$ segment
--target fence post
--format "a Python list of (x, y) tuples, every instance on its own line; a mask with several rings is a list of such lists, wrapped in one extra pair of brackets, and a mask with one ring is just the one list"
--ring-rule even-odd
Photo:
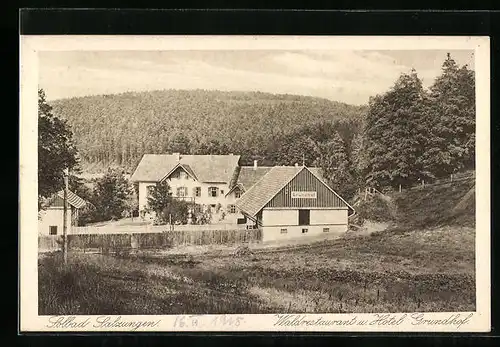
[(402, 187), (400, 183), (399, 185), (399, 191), (401, 194), (402, 191)]
[(450, 174), (450, 182), (454, 181), (453, 180), (453, 174)]

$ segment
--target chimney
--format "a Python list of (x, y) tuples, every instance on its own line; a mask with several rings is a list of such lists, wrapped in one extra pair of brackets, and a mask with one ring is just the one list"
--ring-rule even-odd
[(297, 168), (299, 166), (298, 163), (295, 163), (295, 167)]
[(254, 162), (253, 169), (256, 170), (257, 170), (258, 165), (257, 164), (257, 160), (254, 160)]
[(173, 153), (174, 157), (175, 157), (177, 162), (181, 161), (180, 160), (180, 153), (176, 152), (177, 153)]

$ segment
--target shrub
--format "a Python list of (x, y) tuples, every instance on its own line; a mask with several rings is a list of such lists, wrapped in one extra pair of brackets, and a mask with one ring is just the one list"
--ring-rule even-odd
[(374, 196), (369, 196), (365, 202), (364, 200), (360, 202), (356, 209), (358, 216), (359, 221), (362, 222), (365, 220), (370, 220), (378, 222), (384, 222), (392, 220), (392, 217), (390, 212), (389, 207), (386, 202), (376, 195)]

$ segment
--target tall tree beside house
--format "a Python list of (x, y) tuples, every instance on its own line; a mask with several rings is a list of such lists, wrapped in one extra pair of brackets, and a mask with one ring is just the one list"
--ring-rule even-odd
[(163, 181), (162, 182), (158, 182), (155, 186), (151, 187), (147, 200), (147, 206), (149, 210), (154, 212), (158, 217), (164, 209), (170, 204), (173, 199), (170, 187), (167, 181)]
[(351, 170), (353, 178), (353, 180), (358, 188), (362, 188), (365, 184), (364, 172), (366, 171), (368, 160), (365, 149), (366, 145), (366, 141), (364, 139), (364, 135), (362, 132), (353, 136), (351, 144), (351, 149), (349, 161), (351, 166)]
[(93, 202), (96, 207), (96, 212), (98, 216), (99, 220), (105, 220), (118, 219), (123, 216), (123, 212), (127, 210), (127, 204), (128, 198), (131, 192), (129, 182), (124, 176), (123, 171), (115, 169), (108, 169), (105, 175), (97, 180), (95, 184)]
[(405, 186), (414, 184), (428, 175), (418, 158), (422, 155), (425, 145), (426, 130), (421, 122), (426, 111), (424, 102), (425, 96), (421, 81), (414, 69), (408, 74), (402, 74), (388, 92), (370, 99), (364, 132), (366, 144), (365, 154), (368, 159), (365, 170), (367, 183), (376, 186), (397, 186), (401, 184)]
[(187, 202), (173, 198), (171, 192), (168, 182), (164, 181), (158, 183), (151, 188), (148, 198), (148, 209), (154, 212), (156, 216), (155, 224), (165, 224), (169, 222), (176, 223), (185, 224), (187, 221), (189, 205)]
[(126, 200), (126, 205), (125, 203), (126, 208), (124, 212), (125, 217), (129, 217), (133, 219), (138, 213), (139, 208), (138, 199), (138, 195), (135, 190), (133, 185), (129, 185), (129, 193)]
[(93, 190), (88, 186), (87, 186), (82, 178), (75, 175), (70, 175), (68, 185), (69, 185), (69, 189), (77, 195), (87, 201), (91, 202), (93, 199)]
[(47, 198), (64, 187), (64, 169), (68, 168), (72, 170), (78, 169), (78, 153), (73, 140), (73, 135), (68, 124), (63, 120), (55, 116), (52, 112), (52, 107), (47, 103), (45, 92), (40, 88), (38, 91), (38, 195), (39, 209), (41, 208), (43, 199)]
[(327, 142), (319, 144), (320, 151), (320, 155), (313, 164), (317, 166), (321, 167), (323, 176), (325, 177), (332, 188), (333, 188), (343, 196), (349, 198), (352, 196), (356, 188), (355, 182), (352, 181), (352, 169), (349, 160), (344, 140), (340, 136), (336, 131), (332, 138)]
[(442, 74), (436, 78), (430, 89), (427, 116), (424, 121), (427, 129), (427, 148), (421, 159), (423, 165), (433, 172), (435, 176), (441, 177), (460, 170), (474, 167), (475, 147), (475, 86), (474, 73), (467, 66), (459, 67), (448, 52), (447, 56), (442, 66)]

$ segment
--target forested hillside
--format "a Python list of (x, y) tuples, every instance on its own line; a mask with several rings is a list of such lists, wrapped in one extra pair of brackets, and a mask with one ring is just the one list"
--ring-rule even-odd
[[(255, 158), (262, 165), (292, 165), (296, 163), (320, 167), (331, 186), (349, 200), (358, 189), (367, 186), (381, 188), (405, 188), (444, 177), (465, 170), (475, 170), (475, 74), (467, 65), (459, 66), (448, 53), (444, 60), (441, 71), (429, 88), (425, 88), (416, 70), (401, 74), (387, 91), (370, 98), (367, 106), (353, 106), (320, 98), (291, 95), (277, 95), (258, 92), (229, 92), (198, 90), (190, 91), (172, 90), (83, 97), (54, 101), (46, 106), (43, 96), (40, 103), (48, 110), (48, 118), (59, 117), (65, 119), (73, 134), (67, 142), (73, 149), (73, 141), (81, 159), (80, 165), (85, 173), (105, 172), (109, 166), (120, 166), (130, 172), (135, 168), (142, 155), (148, 153), (226, 154), (232, 153), (242, 155), (241, 165), (250, 165)], [(41, 136), (39, 153), (44, 153), (43, 146), (52, 144), (49, 131), (47, 137)], [(49, 173), (44, 173), (48, 187), (54, 182)], [(52, 158), (39, 158), (41, 162), (62, 157), (63, 153)]]
[(250, 163), (255, 159), (260, 159), (262, 164), (268, 165), (302, 163), (303, 155), (307, 165), (312, 165), (318, 156), (317, 143), (329, 140), (337, 130), (348, 147), (354, 135), (361, 130), (364, 107), (353, 106), (320, 98), (290, 95), (279, 95), (257, 92), (238, 92), (166, 90), (147, 92), (134, 92), (112, 95), (91, 96), (51, 101), (55, 115), (67, 120), (72, 129), (82, 162), (82, 166), (85, 171), (101, 170), (109, 165), (120, 165), (130, 170), (135, 167), (143, 154), (176, 152), (199, 154), (241, 154), (243, 163)]

